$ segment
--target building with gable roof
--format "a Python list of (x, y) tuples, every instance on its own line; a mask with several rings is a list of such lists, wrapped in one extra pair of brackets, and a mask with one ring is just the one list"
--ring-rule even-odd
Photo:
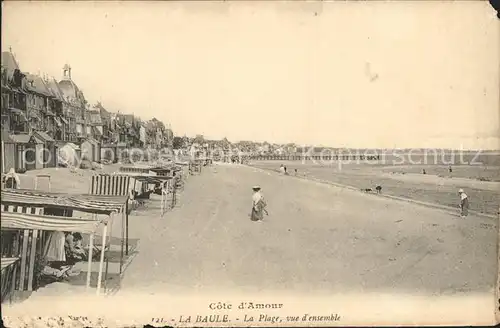
[(57, 151), (54, 137), (56, 136), (57, 118), (53, 110), (53, 100), (54, 96), (49, 88), (45, 79), (38, 75), (26, 73), (27, 105), (27, 111), (30, 130), (30, 135), (33, 135), (42, 142), (35, 147), (36, 155), (36, 160), (39, 164), (34, 168), (47, 167), (55, 167)]
[(28, 120), (30, 129), (30, 132), (37, 131), (45, 131), (51, 136), (55, 136), (55, 124), (54, 119), (55, 115), (51, 109), (52, 99), (52, 94), (48, 88), (44, 80), (38, 75), (26, 73), (26, 86), (27, 92), (26, 103)]
[(98, 103), (92, 108), (100, 113), (100, 118), (102, 126), (101, 134), (102, 132), (101, 140), (103, 143), (107, 143), (116, 142), (119, 138), (117, 131), (116, 133), (115, 115), (106, 110), (100, 102), (96, 102)]
[(89, 111), (89, 122), (88, 126), (90, 126), (92, 139), (93, 138), (100, 142), (103, 138), (103, 124), (101, 116), (101, 111), (94, 108)]
[(64, 111), (64, 95), (57, 82), (54, 78), (50, 78), (46, 77), (45, 80), (47, 86), (52, 95), (52, 108), (55, 115), (54, 120), (56, 124), (54, 138), (57, 141), (76, 141), (76, 138), (71, 140), (70, 135), (70, 124), (67, 115)]
[(29, 127), (26, 106), (26, 93), (25, 86), (26, 80), (25, 75), (21, 70), (17, 61), (11, 51), (2, 52), (1, 63), (1, 91), (2, 95), (1, 116), (1, 123), (3, 128), (10, 133), (29, 133)]
[(65, 102), (63, 105), (63, 110), (66, 114), (70, 124), (70, 139), (80, 139), (86, 137), (87, 131), (85, 118), (86, 118), (87, 101), (85, 99), (83, 93), (72, 79), (71, 72), (71, 68), (67, 63), (63, 68), (63, 78), (58, 84), (61, 91), (62, 91)]

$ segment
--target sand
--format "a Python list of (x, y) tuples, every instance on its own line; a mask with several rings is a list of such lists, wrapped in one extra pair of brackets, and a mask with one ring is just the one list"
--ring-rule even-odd
[[(470, 296), (487, 300), (492, 294), (496, 278), (497, 221), (472, 215), (465, 220), (447, 212), (305, 180), (298, 179), (239, 165), (218, 165), (216, 170), (206, 169), (199, 175), (190, 177), (175, 209), (160, 217), (159, 200), (156, 196), (142, 209), (130, 216), (130, 236), (133, 247), (122, 278), (117, 276), (117, 261), (115, 256), (110, 266), (109, 296), (99, 303), (101, 311), (127, 299), (133, 303), (133, 298), (161, 296), (170, 299), (184, 295), (237, 294), (257, 298), (265, 292), (278, 295), (287, 293), (296, 301), (306, 297), (328, 297), (332, 295), (363, 294), (405, 295), (420, 297), (459, 297), (465, 301)], [(4, 310), (4, 315), (33, 307), (49, 297), (53, 308), (64, 309), (68, 295), (82, 292), (81, 283), (73, 282), (48, 286), (14, 308)], [(249, 220), (251, 187), (260, 184), (269, 204), (269, 215), (262, 224)], [(52, 184), (68, 184), (68, 174), (57, 173)], [(114, 236), (119, 236), (119, 228), (113, 230)]]
[[(459, 203), (458, 188), (464, 188), (469, 197), (471, 210), (489, 215), (498, 215), (500, 203), (500, 182), (488, 181), (480, 181), (469, 177), (477, 175), (486, 169), (479, 166), (455, 167), (454, 171), (457, 176), (462, 171), (462, 176), (442, 177), (429, 173), (446, 169), (442, 166), (433, 166), (427, 167), (428, 175), (412, 173), (421, 169), (414, 166), (385, 166), (365, 164), (317, 165), (310, 162), (292, 161), (284, 162), (268, 161), (252, 162), (251, 166), (277, 171), (281, 163), (287, 166), (288, 172), (293, 175), (296, 168), (300, 177), (315, 178), (355, 188), (359, 190), (369, 188), (374, 190), (377, 185), (382, 186), (384, 194), (448, 207), (452, 209), (457, 209)], [(496, 174), (498, 168), (487, 167), (488, 175)], [(478, 174), (471, 173), (472, 169)]]

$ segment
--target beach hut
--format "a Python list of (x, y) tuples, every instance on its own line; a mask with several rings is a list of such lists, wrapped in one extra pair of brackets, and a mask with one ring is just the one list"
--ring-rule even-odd
[(129, 155), (126, 142), (120, 142), (116, 144), (116, 153), (117, 161), (126, 162), (128, 162), (129, 156)]
[(21, 170), (30, 170), (43, 168), (43, 161), (36, 154), (43, 154), (44, 143), (40, 139), (33, 135), (27, 134), (15, 134), (9, 136), (13, 141), (15, 145), (15, 155), (16, 171)]
[(95, 162), (101, 163), (101, 143), (98, 141), (94, 139), (92, 139), (94, 143), (94, 154)]
[(32, 134), (44, 143), (39, 153), (37, 153), (37, 157), (42, 163), (44, 168), (51, 167), (56, 167), (57, 161), (57, 157), (55, 140), (49, 135), (43, 131), (36, 131)]
[(100, 149), (100, 160), (103, 161), (105, 160), (115, 164), (118, 160), (117, 152), (117, 148), (116, 144), (103, 144)]
[[(46, 249), (47, 242), (50, 241), (50, 232), (58, 231), (61, 232), (69, 231), (90, 234), (90, 241), (87, 278), (87, 287), (90, 287), (90, 281), (94, 235), (101, 224), (104, 224), (104, 229), (102, 245), (106, 245), (107, 227), (107, 221), (84, 218), (63, 217), (38, 214), (17, 213), (13, 211), (13, 206), (8, 210), (2, 205), (1, 213), (2, 217), (1, 224), (1, 234), (13, 232), (15, 237), (9, 250), (11, 254), (6, 254), (2, 252), (2, 256), (7, 255), (11, 260), (6, 265), (14, 265), (13, 269), (12, 276), (8, 279), (14, 283), (9, 287), (10, 291), (17, 290), (22, 291), (26, 290), (31, 291), (35, 290), (34, 280), (36, 276), (36, 261), (37, 257), (43, 257)], [(97, 294), (99, 294), (103, 275), (104, 265), (104, 252), (101, 252), (97, 290)], [(2, 295), (7, 294), (4, 290), (4, 285), (2, 285)]]
[(101, 160), (101, 147), (100, 143), (96, 140), (92, 138), (86, 138), (82, 143), (82, 154), (84, 154), (84, 150), (86, 153), (87, 151), (89, 156), (88, 159), (93, 162), (100, 162)]
[[(112, 221), (117, 215), (121, 215), (122, 223), (121, 227), (122, 237), (122, 246), (120, 260), (120, 274), (122, 273), (124, 254), (124, 243), (126, 242), (128, 247), (128, 230), (125, 237), (125, 222), (128, 222), (127, 205), (128, 207), (128, 196), (116, 196), (81, 194), (73, 194), (49, 192), (45, 192), (37, 190), (19, 189), (3, 189), (1, 192), (1, 203), (3, 208), (9, 211), (22, 212), (26, 212), (21, 208), (28, 208), (43, 209), (43, 215), (72, 217), (73, 211), (77, 211), (92, 214), (94, 220), (97, 220), (97, 215), (103, 215), (107, 216), (107, 222)], [(105, 250), (109, 250), (110, 247), (109, 238), (108, 243), (102, 242), (103, 251), (101, 254), (101, 260)], [(108, 259), (106, 256), (106, 269), (108, 265)], [(111, 237), (111, 229), (108, 229), (109, 235)], [(106, 275), (103, 280), (106, 284)], [(99, 289), (101, 283), (99, 279)], [(103, 238), (105, 241), (105, 232)], [(125, 242), (124, 238), (127, 238)]]
[(85, 139), (81, 142), (80, 146), (81, 150), (81, 156), (82, 160), (87, 160), (93, 162), (94, 160), (95, 153), (94, 148), (94, 144), (90, 138), (89, 139)]

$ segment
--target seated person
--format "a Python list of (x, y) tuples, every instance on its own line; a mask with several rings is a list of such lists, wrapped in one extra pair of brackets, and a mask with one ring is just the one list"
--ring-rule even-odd
[(86, 260), (88, 257), (86, 250), (82, 247), (81, 243), (83, 239), (81, 233), (75, 232), (77, 233), (67, 233), (66, 235), (65, 242), (66, 262), (71, 265), (73, 265), (78, 262)]
[(19, 176), (12, 167), (7, 174), (4, 177), (5, 188), (18, 189), (20, 188), (20, 180)]
[(70, 266), (65, 266), (58, 269), (54, 268), (49, 265), (44, 265), (42, 270), (41, 273), (41, 281), (47, 283), (55, 281), (58, 281), (66, 279), (70, 276), (71, 276)]

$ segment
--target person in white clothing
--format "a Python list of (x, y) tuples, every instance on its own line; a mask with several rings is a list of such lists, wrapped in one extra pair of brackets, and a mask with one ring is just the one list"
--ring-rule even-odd
[(5, 188), (19, 189), (20, 187), (20, 180), (19, 176), (15, 171), (13, 168), (11, 168), (4, 178), (5, 184)]
[(463, 189), (459, 189), (458, 193), (459, 193), (461, 199), (460, 201), (461, 217), (464, 218), (468, 216), (469, 204), (468, 196), (467, 195), (464, 191)]

